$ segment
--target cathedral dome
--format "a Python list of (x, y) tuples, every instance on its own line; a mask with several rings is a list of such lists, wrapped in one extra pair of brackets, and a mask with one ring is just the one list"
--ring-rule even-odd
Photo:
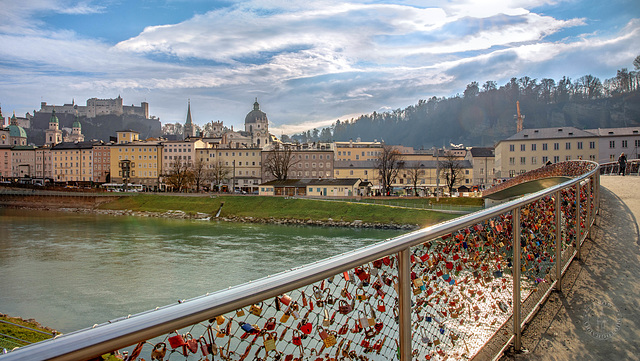
[(51, 123), (59, 123), (59, 121), (56, 115), (55, 114), (55, 108), (52, 112), (52, 114), (49, 121)]
[(9, 126), (10, 136), (11, 137), (18, 137), (27, 138), (27, 135), (25, 130), (21, 127), (17, 125), (13, 125), (13, 124)]
[(254, 104), (254, 109), (250, 112), (249, 112), (245, 118), (245, 124), (263, 122), (268, 122), (266, 114), (260, 110), (259, 105), (256, 98), (256, 100)]
[(72, 125), (72, 128), (81, 128), (81, 124), (77, 118), (76, 119)]

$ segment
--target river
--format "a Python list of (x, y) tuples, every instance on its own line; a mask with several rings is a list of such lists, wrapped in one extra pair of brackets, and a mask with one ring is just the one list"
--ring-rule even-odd
[(110, 320), (201, 295), (259, 278), (374, 243), (398, 235), (404, 231), (267, 225), (85, 214), (0, 208), (0, 313), (34, 319), (42, 324), (66, 333)]

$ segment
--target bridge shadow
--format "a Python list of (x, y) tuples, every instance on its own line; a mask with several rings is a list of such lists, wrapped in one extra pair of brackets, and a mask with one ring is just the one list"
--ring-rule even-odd
[(591, 238), (585, 241), (582, 250), (582, 259), (572, 263), (562, 280), (562, 291), (553, 293), (523, 332), (522, 344), (525, 352), (519, 354), (507, 353), (502, 360), (640, 360), (640, 303), (638, 297), (640, 293), (640, 233), (634, 214), (621, 198), (608, 189), (601, 187), (601, 207), (597, 225), (592, 229)]

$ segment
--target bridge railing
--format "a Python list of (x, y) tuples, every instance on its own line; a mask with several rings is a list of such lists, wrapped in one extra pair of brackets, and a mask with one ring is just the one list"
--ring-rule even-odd
[(369, 360), (450, 358), (487, 359), (499, 357), (510, 343), (519, 351), (521, 344), (521, 329), (553, 289), (573, 258), (580, 255), (580, 247), (594, 221), (598, 206), (599, 173), (596, 162), (567, 162), (566, 169), (574, 179), (519, 199), (301, 267), (175, 304), (118, 319), (21, 348), (1, 356), (0, 360), (89, 360), (110, 353), (126, 354), (125, 359), (169, 360), (180, 359), (197, 360), (204, 356), (230, 360), (315, 360), (348, 359)]
[[(617, 175), (621, 174), (619, 162), (608, 162), (606, 163), (600, 163), (600, 175)], [(640, 159), (631, 159), (633, 160), (628, 160), (625, 169), (625, 175), (640, 175)]]

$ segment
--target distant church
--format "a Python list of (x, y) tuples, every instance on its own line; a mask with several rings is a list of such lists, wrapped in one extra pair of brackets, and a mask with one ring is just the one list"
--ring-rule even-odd
[(234, 131), (232, 126), (231, 129), (225, 127), (221, 121), (211, 122), (211, 130), (206, 134), (197, 134), (195, 126), (192, 119), (189, 100), (186, 121), (183, 128), (183, 139), (190, 137), (196, 137), (219, 138), (220, 144), (230, 148), (263, 148), (270, 144), (271, 136), (269, 133), (269, 127), (267, 115), (261, 109), (256, 97), (256, 99), (253, 105), (253, 110), (248, 113), (245, 118), (244, 131)]

